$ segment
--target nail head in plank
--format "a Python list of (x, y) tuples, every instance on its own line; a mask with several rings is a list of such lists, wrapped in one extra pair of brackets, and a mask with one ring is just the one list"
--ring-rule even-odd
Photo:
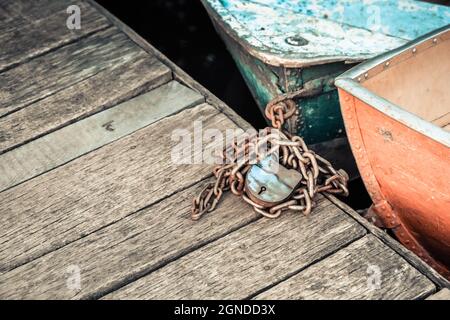
[(161, 119), (169, 115), (202, 102), (204, 98), (199, 94), (175, 81), (174, 81), (127, 101), (115, 107), (99, 113), (49, 134), (4, 154), (0, 155), (0, 191), (4, 190), (33, 177), (70, 161), (78, 157)]
[(257, 299), (369, 299), (373, 300), (386, 299), (416, 299), (425, 296), (436, 288), (433, 283), (382, 242), (372, 235), (368, 235), (344, 248), (331, 256), (313, 265), (281, 283), (255, 297)]
[(114, 27), (94, 34), (75, 43), (63, 47), (6, 71), (0, 74), (0, 117), (13, 112), (88, 78), (107, 68), (114, 68), (133, 60), (137, 58), (142, 52), (140, 48)]
[[(101, 15), (89, 4), (83, 1), (75, 1), (59, 0), (57, 1), (6, 1), (6, 4), (14, 4), (17, 6), (6, 6), (6, 10), (11, 9), (10, 15), (12, 15), (11, 19), (0, 21), (0, 43), (9, 44), (2, 46), (2, 53), (0, 56), (0, 71), (4, 69), (18, 64), (56, 48), (71, 42), (96, 31), (110, 26), (109, 21), (105, 17)], [(78, 5), (80, 9), (82, 25), (80, 29), (70, 29), (65, 25), (69, 15), (65, 10), (71, 5)]]
[(450, 300), (450, 291), (448, 288), (444, 288), (442, 289), (436, 293), (428, 297), (426, 300)]
[[(59, 248), (118, 220), (128, 215), (201, 180), (210, 175), (212, 165), (202, 164), (176, 164), (171, 159), (171, 151), (181, 142), (172, 140), (172, 131), (177, 128), (187, 129), (192, 134), (194, 121), (203, 119), (203, 129), (214, 128), (221, 130), (236, 127), (228, 118), (211, 106), (204, 104), (165, 118), (134, 133), (74, 160), (67, 164), (0, 193), (0, 272), (9, 270)], [(210, 153), (218, 147), (223, 149), (223, 146), (203, 142), (204, 152)]]
[[(250, 206), (246, 205), (230, 194), (225, 196), (215, 212), (206, 216), (198, 221), (191, 221), (190, 216), (190, 206), (193, 195), (198, 193), (205, 185), (205, 180), (193, 186), (181, 191), (154, 205), (121, 220), (86, 237), (0, 276), (0, 298), (5, 299), (77, 299), (94, 298), (136, 278), (174, 259), (249, 223), (258, 217)], [(73, 266), (79, 268), (81, 279), (80, 287), (67, 287), (67, 270)]]
[(107, 299), (244, 299), (280, 281), (312, 263), (335, 251), (365, 234), (365, 229), (334, 206), (327, 199), (320, 197), (317, 206), (309, 216), (289, 212), (277, 219), (261, 219), (185, 256), (150, 274), (106, 296)]

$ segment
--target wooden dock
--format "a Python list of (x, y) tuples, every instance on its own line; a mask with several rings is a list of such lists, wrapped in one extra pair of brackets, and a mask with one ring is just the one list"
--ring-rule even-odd
[[(228, 194), (216, 210), (195, 223), (189, 216), (191, 199), (211, 177), (211, 165), (176, 165), (171, 160), (171, 151), (176, 142), (170, 138), (173, 128), (192, 129), (194, 121), (202, 118), (204, 128), (249, 128), (248, 124), (131, 30), (92, 1), (43, 0), (35, 1), (0, 0), (0, 118), (0, 298), (5, 299), (284, 299), (426, 299), (448, 285), (443, 278), (380, 230), (370, 225), (355, 212), (335, 198), (321, 196), (311, 216), (288, 214), (274, 220), (262, 218), (240, 199)], [(81, 30), (70, 30), (66, 27), (67, 7), (75, 3), (81, 8)], [(449, 296), (445, 289), (435, 297)]]

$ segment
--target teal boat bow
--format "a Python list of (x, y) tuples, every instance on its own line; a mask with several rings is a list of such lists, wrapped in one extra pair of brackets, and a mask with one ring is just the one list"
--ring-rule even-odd
[(313, 1), (295, 0), (202, 0), (218, 32), (226, 44), (262, 112), (267, 103), (278, 95), (310, 86), (314, 95), (296, 100), (299, 111), (298, 118), (287, 123), (287, 129), (303, 137), (307, 143), (314, 144), (334, 140), (344, 136), (344, 129), (334, 82), (335, 77), (352, 67), (357, 63), (398, 47), (424, 34), (450, 23), (450, 7), (417, 1), (407, 0), (396, 1), (390, 0), (357, 1), (345, 0), (319, 0)]

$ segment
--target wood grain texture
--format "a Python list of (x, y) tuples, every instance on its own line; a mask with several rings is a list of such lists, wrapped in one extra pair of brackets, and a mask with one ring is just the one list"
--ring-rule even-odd
[[(252, 208), (230, 194), (224, 197), (217, 210), (198, 221), (191, 221), (190, 216), (190, 208), (192, 197), (205, 185), (205, 181), (173, 195), (150, 207), (146, 208), (86, 237), (0, 276), (0, 299), (73, 299), (94, 298), (117, 287), (125, 284), (176, 258), (258, 218)], [(66, 285), (70, 275), (67, 271), (72, 266), (76, 266), (80, 269), (81, 283), (79, 289)]]
[(375, 300), (382, 299), (416, 299), (424, 297), (435, 289), (435, 285), (428, 279), (399, 256), (392, 250), (371, 234), (345, 247), (333, 255), (315, 264), (254, 298), (259, 299), (371, 299)]
[(450, 300), (450, 290), (447, 288), (443, 288), (445, 289), (442, 289), (436, 293), (428, 297), (426, 300)]
[(0, 191), (4, 190), (33, 177), (63, 164), (78, 157), (163, 118), (171, 114), (200, 103), (204, 100), (203, 96), (173, 80), (172, 82), (127, 101), (115, 107), (99, 113), (68, 126), (6, 153), (0, 155)]
[(365, 230), (324, 198), (320, 197), (317, 206), (310, 216), (289, 213), (277, 219), (261, 219), (185, 256), (113, 293), (104, 297), (108, 299), (241, 299), (249, 297), (289, 276), (312, 263), (335, 251), (365, 234)]
[(75, 84), (76, 83), (93, 76), (104, 69), (117, 67), (122, 64), (132, 61), (142, 54), (142, 50), (137, 46), (122, 33), (113, 27), (66, 46), (11, 69), (0, 74), (0, 116), (13, 112)]
[(252, 128), (252, 126), (244, 119), (207, 89), (197, 82), (188, 74), (174, 63), (142, 37), (119, 19), (93, 0), (86, 0), (117, 27), (139, 46), (144, 50), (157, 58), (171, 69), (174, 73), (174, 79), (199, 92), (206, 98), (206, 102), (217, 108), (226, 115), (239, 127), (245, 130)]
[[(74, 41), (82, 37), (104, 28), (110, 25), (109, 21), (89, 4), (83, 1), (72, 1), (66, 0), (50, 1), (46, 0), (22, 1), (4, 0), (0, 2), (10, 19), (0, 20), (0, 43), (9, 44), (2, 46), (0, 53), (0, 71), (23, 62), (53, 49)], [(81, 13), (81, 28), (77, 30), (71, 30), (67, 28), (66, 21), (70, 15), (65, 10), (71, 5), (78, 5)]]
[(81, 6), (83, 5), (84, 0), (76, 0), (72, 1), (64, 0), (60, 0), (56, 1), (52, 0), (35, 0), (31, 1), (23, 0), (0, 0), (0, 4), (3, 10), (7, 13), (9, 17), (14, 19), (19, 16), (31, 22), (38, 20), (42, 20), (47, 18), (52, 15), (66, 10), (66, 9), (71, 3)]
[[(172, 140), (173, 130), (177, 128), (193, 131), (193, 121), (203, 119), (203, 129), (214, 128), (221, 130), (236, 127), (229, 119), (209, 105), (200, 105), (159, 121), (136, 132), (38, 177), (0, 193), (0, 268), (0, 272), (4, 272), (27, 262), (87, 235), (128, 215), (201, 180), (210, 175), (212, 165), (202, 164), (176, 164), (171, 159), (171, 153), (174, 147), (180, 144), (179, 140)], [(219, 146), (205, 142), (202, 146), (210, 153)]]
[(115, 105), (132, 97), (161, 85), (171, 79), (171, 71), (154, 57), (149, 55), (142, 50), (134, 59), (114, 67), (105, 69), (90, 77), (26, 107), (0, 119), (0, 153), (2, 153), (87, 116)]

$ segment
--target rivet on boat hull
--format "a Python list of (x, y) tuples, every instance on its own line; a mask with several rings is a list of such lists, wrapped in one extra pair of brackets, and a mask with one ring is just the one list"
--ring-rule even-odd
[(292, 36), (285, 39), (285, 42), (290, 45), (295, 46), (304, 46), (308, 44), (309, 42), (308, 40), (298, 35), (294, 36)]

